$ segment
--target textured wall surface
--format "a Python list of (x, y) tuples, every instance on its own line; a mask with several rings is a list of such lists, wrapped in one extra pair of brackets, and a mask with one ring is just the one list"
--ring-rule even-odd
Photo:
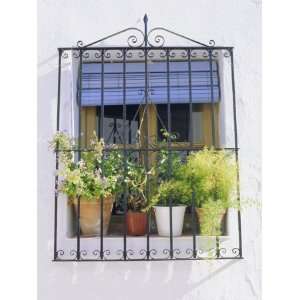
[(74, 45), (78, 39), (88, 42), (130, 26), (142, 26), (141, 18), (147, 11), (151, 27), (163, 26), (204, 42), (214, 39), (217, 45), (231, 45), (235, 47), (235, 64), (241, 171), (241, 183), (242, 197), (260, 200), (261, 180), (260, 168), (261, 164), (261, 138), (260, 134), (261, 118), (261, 35), (260, 31), (261, 11), (261, 4), (259, 0), (193, 0), (184, 2), (171, 0), (159, 1), (132, 0), (120, 1), (84, 0), (38, 0), (38, 62), (38, 131), (39, 177), (38, 194), (39, 300), (58, 300), (62, 299), (87, 300), (101, 299), (124, 300), (146, 299), (249, 300), (260, 299), (261, 289), (260, 283), (261, 259), (261, 213), (255, 208), (244, 210), (242, 218), (243, 240), (243, 252), (245, 259), (240, 261), (195, 262), (111, 263), (51, 263), (53, 244), (53, 219), (54, 157), (48, 149), (48, 142), (55, 131), (56, 121), (57, 69), (57, 47)]

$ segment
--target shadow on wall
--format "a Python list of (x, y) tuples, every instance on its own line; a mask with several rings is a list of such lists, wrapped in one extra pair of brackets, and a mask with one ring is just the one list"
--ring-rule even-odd
[[(180, 300), (195, 299), (199, 300), (218, 299), (223, 299), (222, 295), (226, 294), (226, 290), (220, 290), (217, 286), (223, 286), (224, 289), (230, 288), (231, 278), (227, 276), (220, 276), (220, 285), (218, 283), (218, 275), (224, 272), (238, 261), (178, 261), (174, 262), (170, 261), (162, 262), (126, 262), (122, 263), (118, 262), (98, 263), (54, 263), (54, 267), (58, 267), (58, 272), (68, 272), (60, 282), (68, 292), (69, 299), (106, 300), (134, 300), (138, 299), (147, 300)], [(56, 285), (55, 299), (63, 299)], [(224, 281), (228, 280), (228, 284), (224, 286)], [(211, 291), (211, 295), (207, 292)]]

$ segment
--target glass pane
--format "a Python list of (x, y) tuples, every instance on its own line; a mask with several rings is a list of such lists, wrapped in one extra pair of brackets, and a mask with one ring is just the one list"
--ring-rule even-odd
[[(123, 105), (115, 105), (113, 106), (104, 106), (104, 119), (103, 121), (104, 125), (104, 140), (106, 144), (123, 144)], [(126, 109), (125, 134), (125, 144), (133, 144), (137, 142), (137, 134), (139, 123), (138, 109), (139, 105), (127, 105)], [(97, 114), (97, 131), (99, 134), (99, 119), (101, 116), (101, 107), (98, 107)]]
[[(171, 104), (171, 132), (177, 135), (177, 142), (189, 142), (189, 129), (190, 125), (189, 116), (189, 104)], [(193, 136), (192, 138), (194, 143), (201, 143), (203, 138), (202, 127), (202, 119), (201, 104), (193, 104)], [(162, 129), (167, 129), (168, 125), (167, 110), (167, 104), (161, 104), (157, 105), (158, 121), (158, 140), (162, 141)]]

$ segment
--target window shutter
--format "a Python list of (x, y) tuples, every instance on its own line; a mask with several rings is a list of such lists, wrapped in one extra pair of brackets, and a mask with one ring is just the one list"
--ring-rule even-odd
[[(101, 63), (84, 63), (82, 66), (82, 83), (81, 98), (82, 106), (100, 106), (102, 93), (101, 79), (101, 71), (102, 67)], [(187, 61), (170, 61), (169, 68), (169, 79), (170, 103), (189, 103), (190, 88), (189, 81), (189, 67)], [(212, 103), (210, 71), (209, 61), (205, 60), (199, 61), (191, 61), (191, 93), (193, 103)], [(123, 63), (104, 63), (104, 87), (103, 92), (105, 105), (119, 105), (123, 103)], [(148, 64), (148, 103), (161, 104), (167, 103), (167, 95), (168, 91), (167, 78), (168, 75), (166, 62), (153, 62)], [(126, 95), (126, 104), (141, 104), (145, 103), (145, 66), (142, 61), (137, 63), (126, 63), (126, 85), (125, 89)], [(215, 103), (220, 100), (220, 96), (218, 69), (217, 63), (213, 61), (212, 68), (213, 76), (212, 80), (213, 102)]]

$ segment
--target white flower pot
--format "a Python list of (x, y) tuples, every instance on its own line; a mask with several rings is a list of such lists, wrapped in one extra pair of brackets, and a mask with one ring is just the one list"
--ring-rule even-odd
[[(170, 236), (170, 209), (167, 205), (167, 207), (161, 206), (154, 206), (154, 210), (155, 214), (158, 233), (161, 236)], [(183, 227), (184, 217), (186, 206), (175, 206), (173, 207), (172, 208), (172, 232), (174, 237), (179, 236), (181, 236)]]

